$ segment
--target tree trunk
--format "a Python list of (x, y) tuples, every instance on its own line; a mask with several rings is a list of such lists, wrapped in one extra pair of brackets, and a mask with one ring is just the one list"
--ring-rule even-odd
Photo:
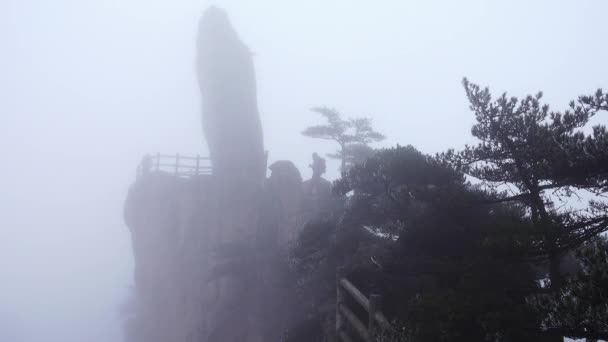
[(561, 254), (557, 249), (556, 233), (554, 229), (552, 221), (545, 207), (545, 204), (540, 193), (537, 189), (537, 185), (534, 185), (530, 193), (532, 200), (531, 206), (534, 224), (540, 226), (544, 232), (544, 241), (546, 249), (548, 253), (549, 260), (549, 276), (551, 284), (551, 289), (559, 289), (561, 285)]
[(560, 271), (561, 265), (561, 254), (556, 252), (551, 252), (549, 255), (549, 276), (551, 283), (551, 289), (559, 289), (562, 285), (561, 269)]
[(346, 168), (346, 162), (345, 149), (345, 145), (344, 143), (340, 143), (341, 151), (340, 150), (341, 159), (341, 163), (340, 172), (344, 172)]

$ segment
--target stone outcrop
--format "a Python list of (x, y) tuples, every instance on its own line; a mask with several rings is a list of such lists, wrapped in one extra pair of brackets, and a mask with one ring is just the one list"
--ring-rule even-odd
[[(201, 229), (201, 222), (216, 222), (220, 220), (213, 194), (218, 191), (210, 175), (188, 179), (184, 179), (161, 173), (152, 173), (139, 179), (130, 189), (125, 206), (125, 220), (131, 232), (135, 268), (134, 272), (133, 315), (127, 323), (126, 332), (126, 341), (132, 342), (191, 341), (200, 341), (205, 334), (205, 329), (211, 322), (211, 309), (215, 302), (214, 294), (211, 288), (202, 281), (211, 267), (209, 255), (212, 249), (211, 241), (215, 240), (219, 232), (212, 229)], [(206, 226), (213, 227), (214, 223)]]
[(204, 134), (209, 148), (209, 152), (215, 169), (224, 175), (237, 173), (261, 181), (266, 173), (266, 159), (264, 150), (262, 129), (258, 110), (255, 72), (251, 52), (241, 41), (229, 22), (227, 14), (221, 9), (211, 7), (202, 16), (199, 27), (198, 41), (197, 71), (202, 100), (202, 121)]
[(229, 22), (225, 11), (211, 7), (203, 15), (199, 26), (197, 68), (202, 100), (202, 123), (213, 167), (213, 174), (185, 179), (158, 171), (144, 174), (131, 186), (125, 206), (125, 220), (131, 232), (135, 267), (135, 285), (132, 303), (132, 316), (127, 323), (127, 342), (246, 341), (256, 341), (259, 328), (246, 316), (251, 316), (253, 303), (239, 302), (239, 307), (246, 318), (233, 316), (227, 309), (234, 307), (234, 301), (243, 291), (243, 274), (223, 274), (219, 271), (235, 259), (221, 257), (226, 246), (239, 246), (239, 252), (251, 250), (257, 240), (260, 205), (257, 199), (265, 183), (266, 164), (260, 120), (257, 106), (255, 77), (251, 53), (240, 40)]
[(303, 224), (302, 206), (304, 198), (314, 202), (319, 190), (325, 194), (328, 183), (320, 183), (320, 176), (302, 190), (303, 183), (298, 169), (290, 161), (277, 161), (270, 166), (271, 176), (266, 180), (266, 159), (256, 97), (254, 70), (250, 51), (239, 39), (222, 10), (211, 8), (202, 17), (199, 30), (197, 67), (202, 98), (202, 122), (213, 166), (213, 174), (182, 178), (177, 170), (172, 175), (142, 164), (141, 175), (131, 187), (125, 205), (125, 220), (131, 232), (135, 267), (132, 312), (126, 327), (126, 342), (258, 342), (278, 340), (287, 322), (285, 307), (288, 292), (280, 285), (279, 264), (284, 258), (286, 248), (296, 237)]

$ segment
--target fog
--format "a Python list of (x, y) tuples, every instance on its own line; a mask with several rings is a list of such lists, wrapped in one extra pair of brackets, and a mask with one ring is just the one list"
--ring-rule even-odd
[[(225, 9), (241, 38), (255, 54), (259, 107), (269, 160), (291, 159), (307, 179), (311, 152), (333, 153), (335, 145), (301, 136), (300, 131), (321, 119), (308, 109), (314, 106), (332, 106), (347, 116), (370, 116), (376, 129), (388, 137), (379, 146), (410, 144), (429, 154), (471, 142), (470, 130), (473, 120), (460, 80), (464, 77), (491, 88), (496, 93), (505, 91), (517, 96), (543, 91), (552, 108), (561, 109), (574, 97), (608, 86), (607, 1), (379, 1), (249, 1), (69, 0), (1, 0), (0, 5), (0, 142), (1, 150), (0, 189), (0, 341), (100, 341), (122, 341), (121, 308), (133, 283), (130, 236), (122, 217), (124, 199), (142, 154), (153, 152), (207, 154), (200, 122), (200, 99), (195, 70), (197, 24), (203, 10), (212, 3)], [(328, 178), (336, 179), (338, 162), (328, 160)]]

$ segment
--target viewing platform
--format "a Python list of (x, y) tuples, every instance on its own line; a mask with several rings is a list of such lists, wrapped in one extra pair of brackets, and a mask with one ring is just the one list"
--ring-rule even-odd
[(154, 154), (148, 154), (143, 157), (137, 168), (136, 177), (139, 178), (150, 173), (157, 173), (170, 174), (182, 178), (189, 178), (195, 176), (212, 174), (212, 168), (210, 159), (207, 157), (201, 157), (200, 155), (192, 156), (185, 156), (178, 153), (171, 155), (158, 153)]

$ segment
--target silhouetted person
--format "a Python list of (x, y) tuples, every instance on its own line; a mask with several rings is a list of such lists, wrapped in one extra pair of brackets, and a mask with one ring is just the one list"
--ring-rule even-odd
[(312, 154), (313, 161), (310, 166), (313, 172), (311, 179), (304, 182), (303, 185), (303, 191), (304, 197), (303, 210), (307, 218), (309, 219), (319, 214), (329, 210), (332, 196), (332, 190), (331, 183), (321, 176), (326, 172), (326, 164), (325, 159), (320, 157), (316, 152)]

